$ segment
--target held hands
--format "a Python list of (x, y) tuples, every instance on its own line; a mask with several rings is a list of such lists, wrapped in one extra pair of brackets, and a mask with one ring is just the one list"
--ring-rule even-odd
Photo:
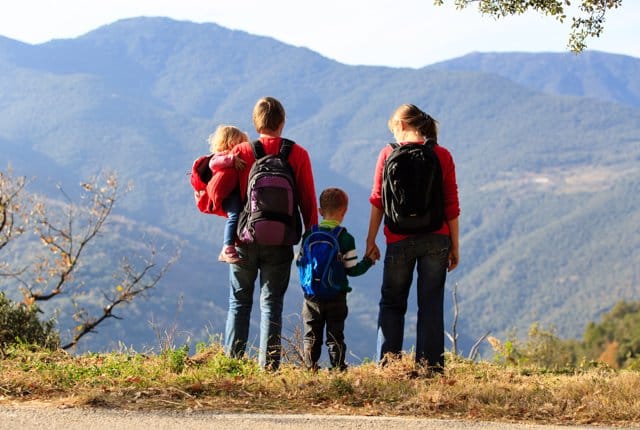
[[(381, 255), (378, 247), (375, 242), (367, 242), (365, 257), (369, 258), (375, 264), (376, 261), (380, 259)], [(459, 260), (459, 252), (458, 248), (452, 248), (449, 253), (448, 258), (448, 262), (447, 271), (450, 272), (454, 270), (458, 266)]]
[(366, 250), (365, 252), (365, 256), (367, 257), (375, 263), (376, 261), (380, 259), (380, 251), (378, 247), (375, 242), (375, 241), (371, 242), (367, 242)]

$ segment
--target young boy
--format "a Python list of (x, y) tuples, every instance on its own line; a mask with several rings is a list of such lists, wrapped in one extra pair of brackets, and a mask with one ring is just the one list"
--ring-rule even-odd
[[(343, 290), (333, 299), (323, 299), (305, 294), (302, 312), (304, 328), (304, 356), (305, 366), (311, 370), (317, 370), (323, 341), (323, 330), (326, 324), (326, 343), (332, 368), (342, 370), (346, 369), (345, 359), (346, 347), (344, 340), (344, 326), (348, 311), (346, 295), (351, 289), (346, 275), (357, 276), (364, 274), (374, 263), (368, 256), (364, 256), (362, 260), (358, 263), (354, 237), (344, 227), (337, 238), (343, 263), (345, 269), (343, 279), (338, 280)], [(348, 196), (343, 190), (336, 188), (327, 188), (321, 194), (319, 200), (319, 212), (323, 219), (318, 228), (329, 231), (333, 230), (342, 223), (348, 207)], [(307, 231), (303, 237), (303, 241), (311, 232)]]

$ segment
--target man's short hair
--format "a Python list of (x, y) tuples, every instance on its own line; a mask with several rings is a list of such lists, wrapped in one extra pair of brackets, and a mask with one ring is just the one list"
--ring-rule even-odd
[(253, 122), (257, 132), (261, 132), (266, 130), (275, 131), (282, 125), (285, 119), (285, 110), (281, 103), (276, 99), (272, 97), (263, 97), (255, 104), (253, 112)]

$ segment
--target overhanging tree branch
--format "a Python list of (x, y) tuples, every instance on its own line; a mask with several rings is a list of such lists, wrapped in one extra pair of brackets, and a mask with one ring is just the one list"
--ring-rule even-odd
[[(603, 31), (607, 12), (622, 6), (622, 0), (580, 0), (576, 7), (572, 7), (570, 0), (452, 0), (457, 9), (463, 9), (471, 5), (476, 5), (481, 14), (499, 18), (521, 14), (530, 11), (553, 17), (560, 22), (564, 22), (568, 15), (566, 9), (569, 9), (572, 22), (569, 33), (568, 48), (575, 52), (581, 52), (587, 47), (586, 43), (587, 39), (600, 36)], [(436, 7), (444, 4), (446, 0), (433, 0)]]

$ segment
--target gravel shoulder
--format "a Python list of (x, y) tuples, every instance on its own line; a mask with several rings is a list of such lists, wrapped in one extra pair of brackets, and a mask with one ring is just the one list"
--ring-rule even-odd
[[(40, 430), (45, 429), (58, 430), (97, 430), (101, 429), (118, 430), (139, 429), (160, 430), (175, 429), (186, 430), (223, 429), (242, 430), (261, 430), (276, 429), (280, 430), (335, 429), (360, 430), (473, 430), (485, 429), (508, 430), (549, 430), (602, 429), (615, 427), (589, 426), (567, 426), (502, 423), (414, 418), (351, 416), (256, 414), (235, 414), (208, 412), (136, 411), (92, 408), (63, 408), (45, 404), (34, 405), (14, 404), (0, 404), (0, 430)], [(639, 427), (625, 427), (640, 429)]]

